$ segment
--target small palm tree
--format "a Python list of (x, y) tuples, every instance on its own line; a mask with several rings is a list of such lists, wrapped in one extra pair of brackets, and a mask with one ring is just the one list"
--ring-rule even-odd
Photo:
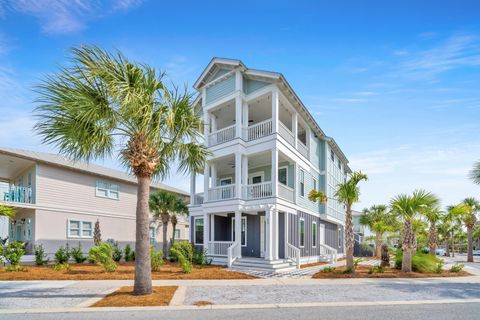
[(381, 247), (383, 243), (383, 240), (385, 233), (393, 231), (396, 223), (396, 220), (393, 214), (392, 214), (387, 210), (387, 206), (383, 205), (375, 205), (367, 209), (366, 207), (363, 212), (363, 213), (360, 217), (360, 224), (370, 227), (368, 228), (375, 233), (375, 256), (379, 258), (381, 257)]
[(149, 200), (149, 207), (153, 214), (153, 217), (160, 220), (162, 224), (163, 238), (163, 249), (164, 257), (168, 257), (168, 246), (167, 237), (168, 225), (171, 219), (171, 215), (175, 210), (177, 196), (170, 192), (161, 190), (151, 194)]
[(441, 221), (437, 228), (438, 234), (441, 238), (441, 241), (443, 241), (445, 248), (445, 254), (448, 258), (450, 256), (449, 245), (449, 243), (451, 236), (453, 225), (453, 221), (450, 219), (448, 214), (442, 216)]
[(427, 207), (421, 211), (422, 214), (426, 219), (429, 224), (428, 242), (429, 250), (430, 255), (434, 256), (436, 255), (437, 241), (437, 223), (442, 219), (444, 212), (434, 205), (433, 207)]
[(438, 205), (439, 200), (436, 196), (429, 192), (422, 190), (415, 190), (412, 196), (402, 194), (397, 196), (392, 199), (390, 205), (393, 212), (403, 219), (404, 225), (402, 235), (402, 249), (403, 253), (402, 262), (402, 272), (412, 272), (412, 259), (416, 249), (416, 237), (413, 226), (416, 222), (417, 215), (425, 208)]
[(335, 196), (337, 200), (346, 205), (345, 228), (345, 235), (346, 257), (346, 265), (349, 270), (354, 270), (353, 252), (354, 246), (354, 238), (352, 218), (352, 205), (359, 201), (360, 191), (358, 185), (358, 183), (369, 178), (361, 172), (353, 172), (345, 183), (339, 185), (336, 191)]
[(11, 219), (12, 218), (15, 216), (16, 212), (14, 208), (9, 206), (3, 205), (0, 204), (0, 216), (5, 216)]
[(474, 198), (467, 198), (462, 201), (462, 203), (456, 206), (452, 211), (457, 212), (461, 219), (467, 230), (467, 237), (468, 241), (467, 252), (467, 262), (473, 262), (473, 230), (475, 226), (477, 219), (476, 215), (480, 208), (480, 202)]
[(172, 238), (172, 246), (175, 242), (175, 234), (176, 226), (178, 222), (178, 216), (182, 216), (186, 217), (189, 213), (187, 204), (185, 202), (182, 198), (178, 197), (177, 198), (174, 205), (174, 209), (171, 216), (171, 222), (173, 231)]
[(152, 179), (161, 179), (170, 173), (172, 162), (178, 161), (180, 173), (199, 172), (203, 169), (208, 152), (199, 140), (202, 121), (200, 115), (192, 107), (190, 94), (176, 90), (169, 90), (163, 83), (164, 74), (147, 65), (133, 62), (120, 53), (112, 54), (93, 46), (83, 46), (72, 49), (72, 57), (70, 66), (60, 69), (58, 73), (48, 77), (37, 88), (39, 106), (36, 110), (38, 121), (35, 127), (43, 142), (56, 146), (61, 153), (74, 160), (90, 160), (118, 155), (124, 165), (137, 179), (137, 191), (134, 295), (150, 294), (152, 290), (149, 235), (149, 213), (148, 200)]
[(474, 165), (474, 166), (471, 172), (470, 171), (470, 176), (474, 183), (479, 184), (480, 186), (480, 161), (477, 161)]

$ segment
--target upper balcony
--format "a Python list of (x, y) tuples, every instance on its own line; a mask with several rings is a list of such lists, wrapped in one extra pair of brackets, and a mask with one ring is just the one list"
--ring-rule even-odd
[(247, 142), (263, 138), (276, 133), (280, 136), (289, 144), (298, 150), (305, 158), (309, 159), (308, 127), (301, 119), (298, 115), (297, 111), (292, 108), (289, 103), (282, 98), (278, 98), (278, 92), (273, 91), (250, 100), (244, 100), (240, 97), (235, 98), (221, 104), (212, 109), (207, 111), (205, 115), (206, 131), (206, 143), (208, 147), (218, 146), (233, 140), (239, 138)]
[(17, 204), (35, 204), (35, 162), (18, 157), (5, 154), (0, 154), (0, 202), (14, 205)]

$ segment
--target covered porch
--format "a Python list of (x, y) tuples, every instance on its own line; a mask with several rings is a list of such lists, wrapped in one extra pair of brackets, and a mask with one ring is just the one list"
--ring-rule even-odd
[(11, 204), (35, 204), (35, 189), (36, 167), (34, 161), (29, 160), (8, 154), (0, 152), (0, 203)]

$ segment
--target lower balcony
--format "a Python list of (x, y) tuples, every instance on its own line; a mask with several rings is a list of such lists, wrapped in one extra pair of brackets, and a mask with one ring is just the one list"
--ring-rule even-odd
[(30, 187), (16, 186), (7, 184), (7, 185), (0, 186), (0, 199), (8, 203), (34, 204), (34, 196), (33, 189)]

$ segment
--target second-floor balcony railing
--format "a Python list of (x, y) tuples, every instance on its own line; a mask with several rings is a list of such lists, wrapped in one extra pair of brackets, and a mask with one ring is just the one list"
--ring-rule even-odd
[(233, 199), (235, 196), (235, 185), (233, 184), (229, 184), (231, 185), (227, 185), (210, 188), (208, 191), (208, 200), (211, 201), (224, 200)]
[(235, 125), (231, 125), (233, 126), (226, 127), (209, 134), (208, 137), (208, 144), (209, 146), (213, 146), (219, 144), (232, 140), (235, 138)]
[(299, 140), (297, 142), (297, 149), (304, 157), (308, 159), (309, 157), (308, 147)]
[(4, 189), (4, 188), (0, 189), (0, 195), (2, 200), (6, 202), (19, 203), (25, 203), (29, 204), (34, 203), (34, 200), (33, 191), (31, 187), (16, 186), (9, 186), (9, 187)]
[(278, 191), (279, 197), (289, 201), (292, 202), (294, 201), (294, 189), (287, 186), (282, 183), (279, 183), (278, 186)]
[(279, 130), (280, 136), (282, 136), (290, 145), (294, 146), (295, 142), (294, 134), (280, 121), (279, 124)]
[(245, 186), (245, 198), (249, 200), (252, 199), (258, 199), (262, 198), (271, 197), (273, 194), (272, 182), (271, 181), (267, 181), (267, 182), (258, 183), (256, 184), (252, 184)]
[(249, 125), (246, 131), (247, 133), (247, 140), (249, 141), (261, 138), (271, 134), (272, 132), (272, 119), (268, 119), (266, 120), (250, 126)]

